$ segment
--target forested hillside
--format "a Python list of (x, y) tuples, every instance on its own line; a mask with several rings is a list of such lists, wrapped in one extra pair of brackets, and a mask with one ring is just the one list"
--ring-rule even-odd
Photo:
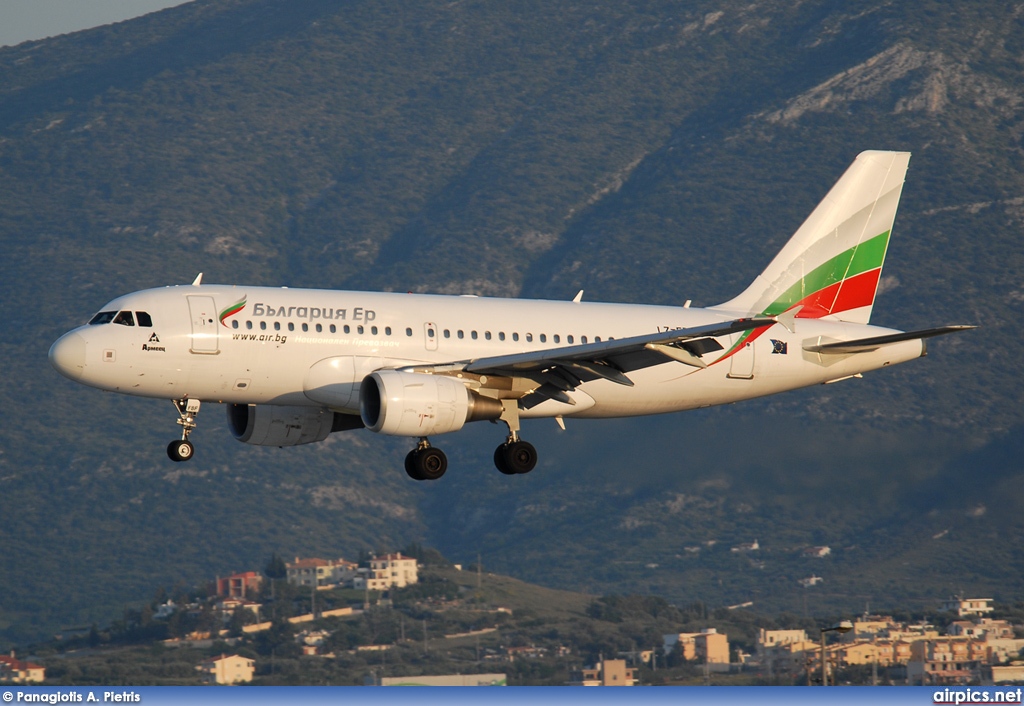
[[(675, 2), (556, 3), (200, 0), (118, 25), (0, 49), (0, 237), (4, 259), (0, 456), (0, 646), (108, 616), (155, 586), (258, 566), (270, 553), (347, 555), (419, 541), (548, 585), (605, 593), (637, 590), (717, 605), (748, 600), (773, 609), (843, 610), (978, 591), (1006, 600), (1023, 592), (1020, 441), (1024, 414), (1017, 311), (1024, 300), (1024, 154), (1024, 9), (1003, 3)], [(309, 449), (259, 449), (233, 442), (215, 405), (201, 415), (194, 462), (171, 465), (162, 449), (176, 430), (171, 404), (115, 397), (75, 385), (50, 370), (45, 354), (52, 340), (125, 291), (190, 281), (202, 270), (206, 281), (569, 299), (581, 288), (589, 300), (711, 305), (734, 295), (761, 270), (860, 150), (899, 149), (914, 153), (873, 322), (905, 329), (964, 322), (980, 330), (935, 341), (923, 360), (855, 380), (731, 408), (647, 420), (526, 427), (543, 460), (530, 476), (505, 478), (490, 466), (497, 432), (487, 424), (446, 441), (452, 469), (437, 485), (414, 484), (400, 470), (406, 442), (350, 431)], [(809, 566), (798, 551), (811, 543), (835, 547), (831, 560)], [(823, 590), (803, 596), (794, 581), (815, 571), (826, 578)], [(759, 556), (731, 553), (728, 547), (758, 538)]]

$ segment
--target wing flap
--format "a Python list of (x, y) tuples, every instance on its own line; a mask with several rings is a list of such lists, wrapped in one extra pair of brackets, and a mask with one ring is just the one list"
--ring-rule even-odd
[(977, 327), (968, 325), (953, 325), (929, 329), (833, 343), (804, 346), (805, 351), (814, 353), (835, 354), (851, 354), (874, 351), (883, 346), (910, 340), (923, 339), (940, 335), (959, 332), (972, 329)]

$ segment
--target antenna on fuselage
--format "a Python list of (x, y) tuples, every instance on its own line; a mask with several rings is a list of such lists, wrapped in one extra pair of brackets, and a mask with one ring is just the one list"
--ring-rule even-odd
[(198, 286), (202, 284), (202, 280), (203, 274), (201, 271), (195, 278), (192, 283), (193, 286)]
[(572, 300), (575, 304), (581, 302), (584, 291), (584, 290), (581, 289)]

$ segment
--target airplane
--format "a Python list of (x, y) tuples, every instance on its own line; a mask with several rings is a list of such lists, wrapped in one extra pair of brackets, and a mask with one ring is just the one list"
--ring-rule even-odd
[(322, 441), (331, 433), (357, 429), (417, 439), (405, 460), (405, 472), (414, 480), (437, 480), (447, 471), (447, 457), (430, 439), (478, 420), (504, 424), (508, 433), (493, 455), (496, 468), (506, 475), (528, 474), (537, 464), (537, 450), (520, 436), (521, 420), (534, 418), (577, 419), (649, 415), (718, 405), (846, 379), (926, 355), (925, 339), (975, 327), (949, 326), (906, 332), (869, 325), (910, 156), (908, 152), (867, 151), (860, 154), (762, 273), (736, 298), (708, 308), (583, 302), (581, 290), (571, 301), (535, 300), (202, 284), (202, 273), (190, 284), (137, 291), (114, 299), (83, 325), (61, 336), (48, 351), (51, 364), (64, 376), (88, 386), (129, 395), (172, 400), (182, 434), (166, 448), (171, 461), (193, 458), (192, 434), (201, 404), (225, 403), (231, 435), (248, 444), (283, 447)]

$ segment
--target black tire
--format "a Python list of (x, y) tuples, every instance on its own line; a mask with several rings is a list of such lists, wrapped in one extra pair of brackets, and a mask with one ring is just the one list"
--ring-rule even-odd
[(417, 471), (423, 480), (436, 480), (443, 476), (447, 469), (447, 458), (443, 451), (434, 447), (428, 447), (417, 452), (415, 463)]
[(536, 465), (538, 458), (536, 450), (530, 442), (522, 441), (517, 441), (503, 446), (503, 459), (507, 468), (513, 473), (518, 474), (523, 474), (528, 473), (533, 470)]
[(417, 459), (418, 449), (414, 449), (407, 454), (404, 464), (406, 473), (409, 477), (415, 480), (420, 481), (425, 480), (418, 470)]
[(194, 454), (194, 447), (192, 443), (186, 440), (175, 440), (170, 443), (167, 448), (167, 455), (173, 461), (178, 462), (182, 462), (190, 460)]
[(506, 444), (504, 444), (495, 448), (494, 457), (494, 463), (496, 467), (502, 474), (509, 475), (514, 475), (517, 473), (509, 468), (505, 461), (505, 456)]

